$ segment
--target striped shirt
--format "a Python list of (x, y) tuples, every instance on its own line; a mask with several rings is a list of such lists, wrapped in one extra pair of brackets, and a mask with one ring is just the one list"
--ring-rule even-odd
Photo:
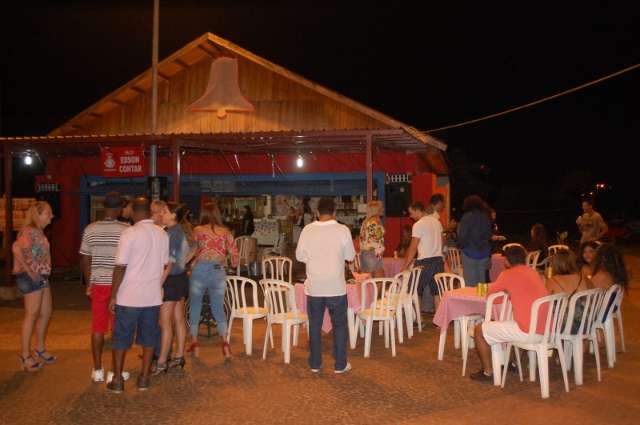
[(85, 228), (80, 248), (79, 253), (91, 257), (91, 272), (90, 283), (100, 285), (111, 285), (116, 254), (121, 234), (130, 225), (116, 220), (103, 220), (92, 223)]

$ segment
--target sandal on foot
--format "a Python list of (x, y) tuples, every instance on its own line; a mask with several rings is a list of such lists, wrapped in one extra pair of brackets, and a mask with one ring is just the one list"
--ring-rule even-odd
[(37, 350), (35, 352), (38, 358), (39, 358), (44, 361), (45, 364), (52, 364), (56, 363), (57, 359), (57, 357), (52, 355), (49, 355), (46, 350), (46, 349), (41, 351)]
[(19, 357), (21, 364), (22, 371), (33, 372), (40, 370), (43, 366), (43, 363), (41, 363), (37, 361), (31, 356), (24, 357), (20, 356)]

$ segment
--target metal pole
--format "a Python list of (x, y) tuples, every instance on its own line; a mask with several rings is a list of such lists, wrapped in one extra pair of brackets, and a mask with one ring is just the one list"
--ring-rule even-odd
[(367, 196), (367, 202), (372, 201), (373, 199), (373, 177), (372, 144), (372, 135), (367, 133), (366, 140), (366, 174)]
[(6, 204), (5, 209), (5, 230), (3, 236), (3, 242), (5, 254), (5, 277), (4, 282), (5, 286), (10, 286), (12, 283), (12, 271), (13, 263), (12, 254), (13, 232), (13, 209), (12, 186), (12, 158), (11, 145), (5, 142), (4, 149), (4, 195)]
[[(157, 128), (157, 112), (158, 90), (158, 48), (159, 40), (159, 0), (154, 0), (153, 21), (152, 61), (152, 88), (151, 111), (151, 134), (156, 134)], [(157, 177), (157, 145), (152, 145), (150, 151), (150, 177)]]
[(180, 193), (181, 161), (181, 145), (178, 140), (174, 140), (172, 143), (173, 159), (172, 163), (173, 163), (173, 199), (174, 202), (180, 202)]

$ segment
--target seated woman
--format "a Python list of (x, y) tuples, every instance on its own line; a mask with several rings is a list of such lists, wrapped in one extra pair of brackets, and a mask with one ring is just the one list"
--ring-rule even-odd
[(591, 280), (594, 286), (605, 290), (615, 284), (619, 284), (624, 290), (628, 290), (629, 278), (623, 257), (616, 247), (611, 244), (603, 244), (597, 249), (593, 265), (593, 274)]
[(412, 233), (412, 229), (411, 225), (403, 225), (401, 232), (401, 238), (396, 250), (397, 257), (404, 258), (406, 251), (411, 243)]
[(580, 250), (580, 256), (578, 260), (578, 266), (582, 275), (587, 278), (591, 279), (593, 272), (593, 263), (595, 258), (596, 252), (600, 244), (599, 242), (593, 241), (587, 241), (581, 245)]
[[(560, 250), (550, 258), (553, 276), (545, 282), (546, 287), (552, 294), (561, 293), (566, 293), (569, 297), (573, 296), (576, 292), (593, 288), (592, 283), (580, 273), (576, 263), (575, 254), (571, 251)], [(572, 334), (578, 333), (584, 307), (581, 303), (576, 305), (571, 331)]]

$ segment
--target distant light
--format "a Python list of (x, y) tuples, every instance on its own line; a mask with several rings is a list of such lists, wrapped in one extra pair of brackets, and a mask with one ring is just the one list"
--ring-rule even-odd
[(298, 155), (296, 162), (296, 166), (299, 168), (302, 168), (304, 165), (304, 160), (302, 156), (303, 155)]
[(28, 166), (32, 165), (33, 161), (31, 154), (27, 153), (24, 158), (24, 164)]

